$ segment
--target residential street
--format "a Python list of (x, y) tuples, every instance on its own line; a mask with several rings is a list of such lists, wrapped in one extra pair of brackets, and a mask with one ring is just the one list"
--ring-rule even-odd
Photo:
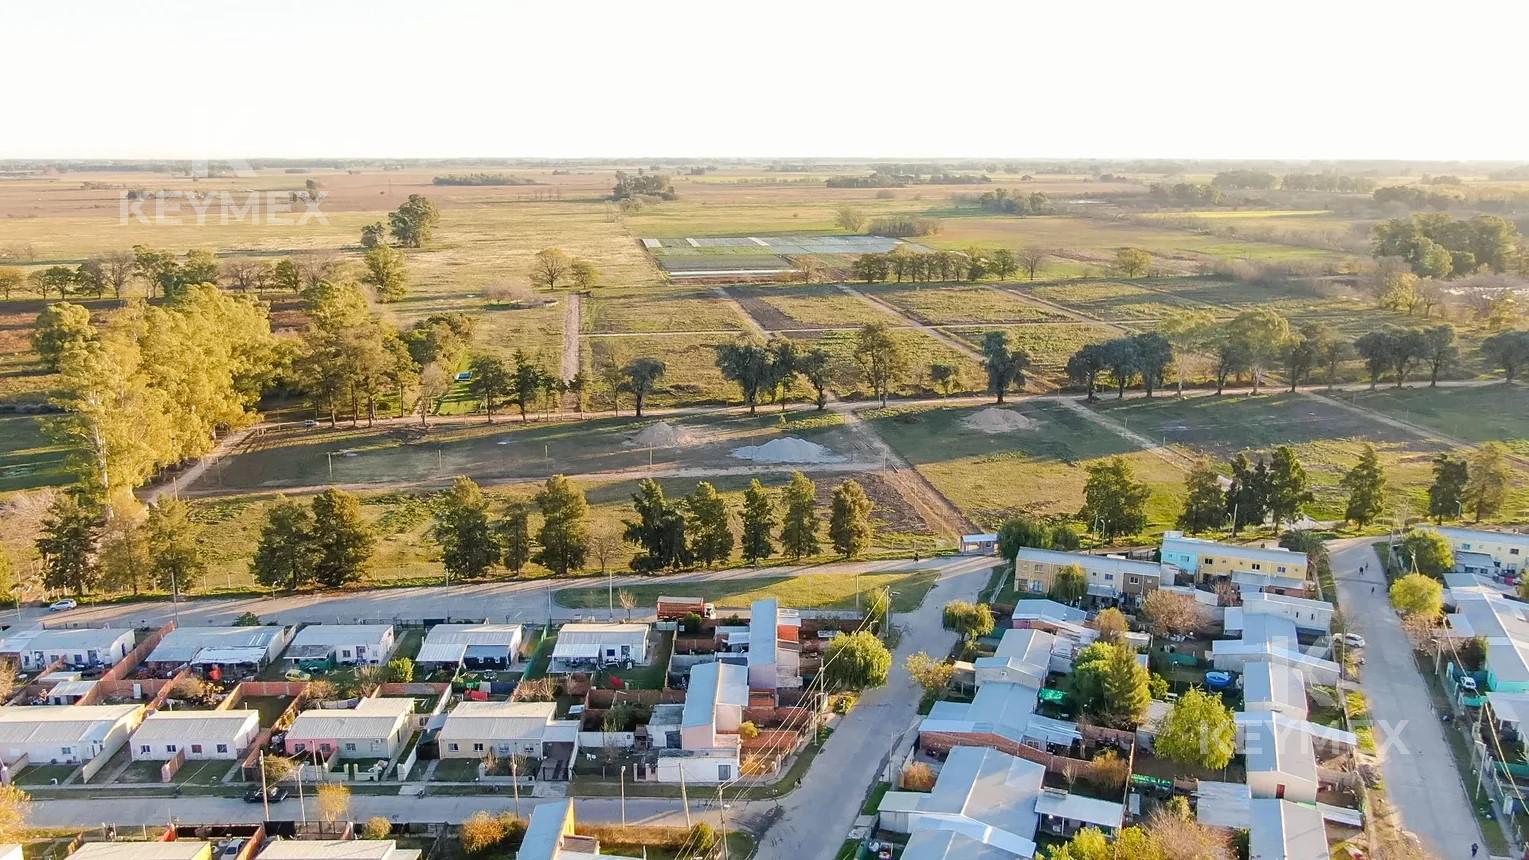
[(1444, 860), (1468, 860), (1472, 842), (1484, 845), (1436, 713), (1431, 704), (1424, 679), (1416, 672), (1411, 646), (1389, 601), (1381, 560), (1371, 547), (1372, 537), (1330, 544), (1332, 566), (1337, 583), (1342, 611), (1350, 630), (1362, 634), (1367, 644), (1361, 678), (1376, 728), (1376, 741), (1381, 753), (1386, 792), (1400, 813), (1403, 827), (1417, 835), (1433, 854)]

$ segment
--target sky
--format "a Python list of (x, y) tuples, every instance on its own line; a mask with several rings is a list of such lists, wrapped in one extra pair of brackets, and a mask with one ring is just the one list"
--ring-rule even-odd
[(477, 2), (473, 0), (7, 0), (0, 15), (6, 105), (0, 116), (0, 158), (474, 157), (1207, 158), (1490, 160), (1529, 162), (1529, 111), (1525, 107), (1524, 37), (1529, 31), (1529, 3), (1458, 0), (1445, 4), (1392, 0), (1141, 2), (995, 0), (754, 2)]

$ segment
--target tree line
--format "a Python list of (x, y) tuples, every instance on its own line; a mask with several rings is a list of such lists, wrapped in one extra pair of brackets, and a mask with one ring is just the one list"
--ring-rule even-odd
[(941, 250), (922, 253), (899, 249), (884, 253), (859, 255), (851, 264), (850, 273), (855, 279), (868, 283), (876, 283), (888, 281), (920, 283), (946, 281), (962, 281), (973, 282), (989, 277), (1004, 280), (1022, 272), (1032, 281), (1051, 252), (1033, 248), (1014, 250), (1004, 248), (988, 249), (973, 247), (962, 251)]

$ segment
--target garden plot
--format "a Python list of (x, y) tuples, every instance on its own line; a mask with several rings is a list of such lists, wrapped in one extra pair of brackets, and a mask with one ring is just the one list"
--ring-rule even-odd
[(1195, 302), (1132, 284), (1112, 281), (1060, 283), (1020, 289), (1037, 297), (1071, 309), (1090, 317), (1111, 321), (1157, 319), (1197, 306)]
[(884, 253), (900, 248), (917, 252), (925, 250), (922, 246), (899, 239), (879, 236), (844, 235), (778, 235), (758, 237), (742, 236), (642, 238), (641, 243), (664, 271), (674, 278), (779, 276), (796, 271), (791, 257), (802, 256), (851, 257), (869, 253)]
[(729, 292), (761, 326), (771, 331), (802, 329), (847, 328), (878, 322), (890, 322), (892, 317), (831, 285), (805, 285), (759, 286), (729, 286)]
[(892, 305), (918, 321), (933, 325), (1024, 323), (1064, 320), (1062, 315), (1004, 292), (981, 286), (967, 285), (910, 285), (893, 283), (856, 285), (857, 289)]

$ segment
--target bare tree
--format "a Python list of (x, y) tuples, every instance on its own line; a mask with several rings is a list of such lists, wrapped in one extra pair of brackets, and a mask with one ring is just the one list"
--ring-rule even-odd
[(866, 222), (866, 218), (862, 210), (849, 206), (838, 207), (835, 213), (835, 223), (842, 229), (851, 233), (857, 233), (862, 230)]
[(337, 256), (331, 252), (309, 250), (300, 252), (292, 257), (303, 287), (312, 287), (335, 276), (339, 270), (340, 262)]
[(263, 264), (250, 260), (231, 260), (224, 263), (221, 268), (221, 278), (232, 288), (242, 293), (246, 293), (257, 288), (260, 274)]
[(1048, 256), (1048, 252), (1042, 249), (1033, 247), (1027, 247), (1016, 253), (1015, 258), (1022, 270), (1026, 273), (1028, 280), (1035, 280), (1039, 269)]
[(628, 590), (624, 589), (618, 593), (618, 602), (624, 611), (627, 620), (630, 621), (631, 612), (636, 606), (636, 599), (634, 594)]
[(1202, 629), (1206, 621), (1206, 613), (1193, 596), (1159, 589), (1148, 594), (1142, 605), (1142, 616), (1152, 634), (1159, 636), (1194, 633)]
[(118, 250), (106, 253), (95, 258), (100, 268), (104, 282), (114, 292), (114, 297), (120, 300), (124, 298), (126, 289), (133, 279), (135, 258), (132, 253)]
[(345, 784), (337, 782), (325, 782), (318, 787), (316, 795), (319, 814), (322, 820), (329, 823), (333, 823), (346, 817), (349, 811), (351, 803), (351, 791)]
[(571, 276), (571, 270), (574, 262), (571, 257), (559, 248), (546, 248), (536, 253), (532, 263), (531, 278), (533, 285), (548, 289), (556, 289), (565, 277)]
[(624, 542), (621, 529), (612, 524), (603, 524), (592, 530), (590, 545), (590, 552), (594, 559), (599, 565), (602, 573), (608, 572), (609, 564), (620, 554), (624, 547)]

